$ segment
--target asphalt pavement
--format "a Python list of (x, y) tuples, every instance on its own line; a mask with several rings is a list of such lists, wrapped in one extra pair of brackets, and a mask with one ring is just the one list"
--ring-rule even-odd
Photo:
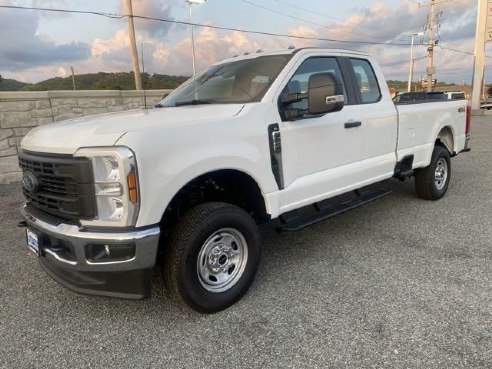
[(392, 194), (375, 202), (296, 233), (277, 233), (270, 227), (263, 227), (263, 259), (255, 282), (246, 296), (237, 304), (225, 311), (214, 315), (200, 315), (176, 305), (164, 295), (159, 274), (156, 269), (153, 296), (150, 300), (132, 301), (79, 295), (60, 286), (41, 270), (34, 255), (27, 250), (23, 229), (17, 227), (22, 198), (18, 184), (0, 186), (0, 368), (341, 368), (491, 368), (492, 362), (492, 117), (473, 118), (472, 152), (454, 158), (451, 184), (445, 198), (435, 203), (416, 198), (413, 180), (391, 182)]

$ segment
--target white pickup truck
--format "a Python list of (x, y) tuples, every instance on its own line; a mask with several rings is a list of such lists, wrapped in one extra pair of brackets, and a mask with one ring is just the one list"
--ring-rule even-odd
[(151, 271), (156, 264), (162, 265), (163, 275), (169, 295), (199, 312), (212, 313), (226, 308), (241, 298), (253, 281), (260, 258), (259, 224), (274, 220), (283, 231), (295, 230), (363, 204), (388, 193), (374, 185), (392, 177), (402, 179), (414, 176), (418, 197), (436, 201), (446, 194), (451, 176), (451, 157), (468, 150), (470, 119), (466, 101), (443, 101), (394, 105), (378, 64), (368, 55), (352, 51), (307, 48), (244, 55), (215, 64), (175, 90), (154, 109), (114, 113), (74, 120), (33, 129), (22, 141), (19, 162), (24, 172), (22, 184), (26, 202), (21, 208), (29, 248), (38, 255), (40, 264), (56, 281), (77, 292), (125, 298), (145, 298), (151, 293)]

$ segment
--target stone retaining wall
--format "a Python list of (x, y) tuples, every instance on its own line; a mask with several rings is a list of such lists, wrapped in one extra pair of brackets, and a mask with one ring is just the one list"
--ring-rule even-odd
[(20, 140), (31, 128), (69, 119), (110, 112), (116, 112), (139, 108), (150, 108), (160, 101), (165, 94), (172, 90), (124, 91), (95, 90), (97, 91), (57, 91), (35, 92), (0, 92), (0, 184), (21, 180), (21, 174), (18, 165), (17, 156)]

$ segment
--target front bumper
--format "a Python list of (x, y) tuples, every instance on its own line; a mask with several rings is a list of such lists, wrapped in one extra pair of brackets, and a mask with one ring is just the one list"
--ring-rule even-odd
[[(21, 208), (21, 213), (29, 228), (40, 235), (40, 252), (39, 263), (52, 278), (62, 285), (76, 292), (94, 295), (135, 299), (150, 297), (152, 269), (156, 261), (160, 230), (158, 226), (123, 232), (95, 232), (85, 231), (76, 225), (62, 223), (59, 219), (39, 211), (28, 204), (24, 204)], [(108, 245), (108, 249), (131, 248), (133, 253), (126, 259), (113, 259), (107, 258), (102, 261), (91, 260), (87, 253), (91, 245)]]

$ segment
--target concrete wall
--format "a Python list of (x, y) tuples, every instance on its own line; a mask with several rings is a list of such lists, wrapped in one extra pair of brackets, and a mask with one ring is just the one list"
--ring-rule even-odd
[(97, 91), (57, 91), (35, 92), (0, 92), (0, 184), (21, 180), (21, 174), (18, 164), (17, 156), (20, 140), (32, 128), (65, 120), (80, 117), (110, 112), (116, 112), (139, 108), (152, 107), (162, 99), (163, 95), (172, 90), (124, 91), (95, 90)]

